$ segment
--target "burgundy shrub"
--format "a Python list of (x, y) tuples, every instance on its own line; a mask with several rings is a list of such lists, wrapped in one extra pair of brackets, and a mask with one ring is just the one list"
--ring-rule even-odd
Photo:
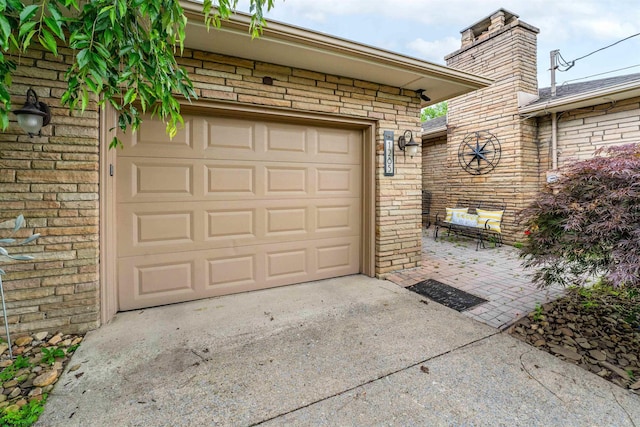
[(630, 144), (597, 150), (593, 159), (573, 163), (561, 170), (561, 178), (558, 182), (548, 185), (532, 204), (522, 212), (522, 222), (525, 226), (527, 236), (521, 255), (525, 267), (538, 268), (533, 278), (541, 288), (554, 284), (583, 286), (587, 278), (601, 278), (613, 286), (640, 287), (640, 144)]

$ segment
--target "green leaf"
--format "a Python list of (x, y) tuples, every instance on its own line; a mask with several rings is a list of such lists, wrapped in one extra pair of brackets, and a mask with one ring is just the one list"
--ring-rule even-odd
[(22, 48), (25, 50), (27, 49), (31, 42), (31, 40), (36, 33), (36, 30), (31, 30), (26, 36), (23, 40), (22, 44)]
[(25, 7), (20, 14), (20, 22), (23, 23), (33, 18), (36, 12), (40, 7), (40, 5), (38, 4), (34, 4)]
[(8, 128), (9, 124), (9, 120), (7, 112), (8, 111), (4, 109), (0, 109), (0, 129), (5, 130)]
[(81, 101), (81, 111), (85, 111), (89, 101), (89, 96), (85, 87), (82, 88)]
[(42, 29), (41, 34), (39, 37), (39, 41), (42, 46), (54, 54), (54, 56), (58, 56), (57, 48), (57, 44), (54, 37), (51, 32), (46, 29)]
[(137, 93), (135, 87), (131, 87), (126, 93), (124, 97), (124, 104), (130, 104), (134, 102), (137, 97)]
[(11, 34), (11, 28), (10, 24), (4, 15), (0, 15), (0, 33), (2, 46), (7, 46), (9, 38)]
[(109, 145), (109, 149), (119, 148), (123, 148), (123, 143), (116, 137), (114, 137)]
[(78, 65), (81, 69), (86, 67), (89, 62), (90, 56), (89, 58), (89, 53), (88, 49), (83, 49), (78, 52), (76, 56), (76, 60)]
[(30, 31), (37, 25), (37, 22), (33, 21), (31, 21), (24, 24), (20, 25), (19, 33), (19, 37), (21, 38)]
[(65, 37), (63, 31), (60, 25), (60, 22), (56, 21), (53, 17), (45, 17), (44, 21), (47, 27), (57, 36), (64, 41)]

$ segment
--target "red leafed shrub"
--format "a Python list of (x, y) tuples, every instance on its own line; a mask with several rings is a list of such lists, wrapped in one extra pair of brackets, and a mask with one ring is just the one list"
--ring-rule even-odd
[(544, 287), (554, 284), (582, 286), (588, 277), (601, 278), (610, 285), (640, 288), (640, 143), (597, 150), (594, 158), (571, 164), (562, 170), (562, 178), (557, 182), (548, 186), (526, 210), (522, 211), (522, 218), (526, 229), (530, 231), (521, 253), (524, 267), (537, 268), (533, 278), (539, 286)]

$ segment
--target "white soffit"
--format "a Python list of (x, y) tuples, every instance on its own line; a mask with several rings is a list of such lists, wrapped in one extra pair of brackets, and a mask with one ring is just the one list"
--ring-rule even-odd
[(492, 80), (425, 61), (282, 23), (269, 20), (261, 37), (252, 40), (248, 30), (250, 19), (249, 15), (237, 13), (223, 23), (220, 29), (206, 30), (201, 12), (201, 4), (183, 0), (182, 5), (188, 17), (187, 33), (185, 41), (185, 47), (258, 61), (340, 76), (411, 90), (424, 89), (424, 93), (432, 100), (423, 105), (429, 105), (489, 86)]

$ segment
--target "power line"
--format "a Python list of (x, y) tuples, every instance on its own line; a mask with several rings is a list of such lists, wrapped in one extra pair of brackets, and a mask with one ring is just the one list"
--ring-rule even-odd
[(564, 60), (561, 55), (559, 55), (562, 60), (564, 69), (558, 68), (558, 70), (563, 72), (568, 70), (574, 66), (576, 62), (603, 50), (607, 49), (620, 43), (627, 40), (640, 35), (640, 33), (637, 33), (617, 41), (607, 46), (598, 49), (580, 57), (573, 60), (569, 61)]
[(640, 64), (630, 66), (626, 67), (608, 71), (592, 75), (574, 79), (568, 80), (563, 82), (562, 85), (563, 86), (568, 83), (580, 80), (582, 80), (607, 74), (613, 73), (618, 71), (622, 71), (628, 69), (638, 67), (640, 67)]

